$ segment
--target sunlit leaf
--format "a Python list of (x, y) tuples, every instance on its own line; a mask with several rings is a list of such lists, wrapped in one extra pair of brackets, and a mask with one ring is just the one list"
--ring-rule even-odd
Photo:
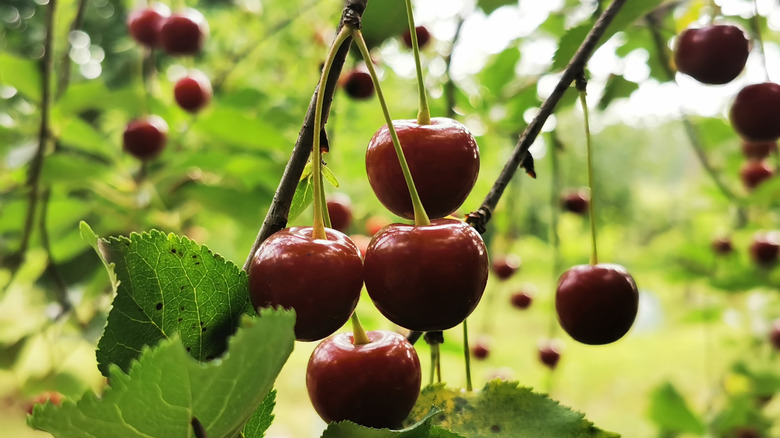
[(689, 407), (685, 399), (671, 383), (666, 382), (654, 389), (650, 398), (650, 404), (648, 410), (648, 416), (658, 425), (660, 429), (666, 432), (703, 434), (705, 430), (704, 423)]
[(21, 58), (6, 52), (0, 52), (0, 85), (10, 86), (16, 89), (22, 94), (35, 101), (39, 101), (41, 97), (41, 90), (42, 82), (39, 68), (37, 63), (31, 60)]

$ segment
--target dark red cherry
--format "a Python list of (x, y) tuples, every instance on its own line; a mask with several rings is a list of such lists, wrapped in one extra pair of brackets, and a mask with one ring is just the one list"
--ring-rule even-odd
[(707, 84), (724, 84), (730, 82), (740, 74), (744, 68), (750, 51), (750, 43), (744, 31), (734, 25), (712, 25), (702, 28), (685, 30), (679, 35), (675, 50), (675, 62), (679, 71)]
[(750, 161), (745, 162), (740, 170), (740, 178), (745, 187), (750, 190), (754, 189), (760, 185), (760, 184), (774, 176), (774, 172), (773, 168), (763, 161), (748, 160)]
[(177, 103), (182, 109), (192, 113), (198, 112), (210, 102), (212, 95), (212, 88), (209, 78), (203, 73), (195, 69), (183, 78), (177, 81), (174, 87), (174, 96)]
[(538, 352), (540, 362), (546, 366), (551, 369), (555, 369), (560, 359), (560, 352), (558, 347), (553, 342), (549, 342), (544, 344), (539, 347)]
[(172, 15), (165, 20), (160, 31), (160, 42), (163, 49), (170, 55), (195, 55), (201, 51), (204, 43), (209, 31), (207, 23), (204, 16), (198, 11), (194, 9), (187, 9), (179, 13)]
[(368, 99), (374, 95), (374, 87), (373, 82), (369, 73), (362, 69), (355, 69), (346, 74), (346, 75), (342, 81), (342, 85), (346, 93), (351, 97), (358, 100)]
[(510, 302), (514, 307), (522, 310), (527, 309), (531, 304), (534, 298), (529, 293), (523, 290), (521, 290), (512, 294)]
[(752, 260), (757, 264), (763, 267), (770, 267), (776, 263), (780, 254), (780, 239), (777, 234), (773, 232), (767, 233), (760, 232), (755, 234), (749, 250)]
[(342, 232), (346, 232), (352, 221), (352, 216), (351, 201), (348, 195), (342, 193), (338, 193), (331, 196), (326, 202), (332, 228)]
[(746, 158), (759, 161), (767, 158), (773, 153), (777, 153), (778, 149), (777, 141), (757, 141), (743, 140), (741, 144), (741, 149), (743, 154)]
[(160, 32), (164, 22), (170, 14), (169, 8), (160, 2), (156, 2), (149, 7), (133, 11), (128, 17), (127, 24), (130, 35), (139, 43), (147, 47), (152, 48), (160, 47)]
[[(417, 35), (418, 47), (421, 49), (427, 45), (430, 40), (431, 36), (429, 30), (424, 26), (417, 26), (415, 29), (416, 37)], [(412, 48), (412, 41), (411, 34), (408, 28), (407, 28), (402, 35), (402, 39), (406, 47), (410, 49)]]
[(489, 356), (490, 352), (490, 344), (489, 339), (483, 336), (479, 338), (471, 350), (472, 357), (478, 360), (484, 360)]
[(775, 349), (780, 350), (780, 318), (773, 321), (769, 336), (770, 341), (772, 345)]
[(768, 82), (746, 86), (738, 93), (730, 109), (730, 119), (733, 129), (743, 138), (753, 141), (773, 141), (780, 138), (780, 85)]
[(521, 260), (516, 254), (508, 254), (508, 255), (496, 257), (492, 264), (492, 269), (494, 273), (499, 280), (506, 280), (516, 273), (520, 267)]
[(150, 160), (158, 156), (163, 150), (167, 141), (168, 125), (160, 116), (152, 115), (134, 120), (128, 123), (123, 134), (123, 149), (131, 155), (141, 160)]
[(724, 255), (732, 253), (734, 248), (733, 247), (732, 240), (728, 237), (719, 237), (714, 239), (711, 244), (713, 252), (718, 255)]
[(584, 189), (580, 189), (580, 190), (569, 192), (563, 195), (561, 199), (561, 205), (564, 210), (575, 214), (584, 215), (588, 210), (590, 202), (590, 199), (588, 191)]

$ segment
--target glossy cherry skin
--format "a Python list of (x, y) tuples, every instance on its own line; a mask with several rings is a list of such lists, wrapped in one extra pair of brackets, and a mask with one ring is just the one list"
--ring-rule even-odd
[(551, 369), (555, 369), (560, 359), (560, 353), (557, 347), (551, 343), (539, 347), (538, 353), (540, 362)]
[(564, 194), (561, 198), (561, 205), (564, 211), (573, 213), (583, 215), (588, 211), (590, 199), (587, 191), (583, 190), (576, 191)]
[(744, 31), (734, 25), (714, 25), (698, 29), (687, 29), (679, 35), (675, 51), (675, 62), (679, 71), (707, 84), (725, 84), (736, 78), (744, 69), (750, 50), (750, 43)]
[(168, 127), (167, 123), (158, 116), (153, 115), (134, 120), (128, 123), (123, 133), (123, 149), (132, 156), (141, 160), (150, 160), (158, 156), (163, 150), (167, 141)]
[(308, 362), (306, 377), (306, 384), (311, 402), (322, 419), (327, 422), (348, 420), (366, 426), (376, 428), (399, 428), (403, 420), (408, 416), (418, 397), (421, 385), (421, 372), (419, 359), (414, 348), (402, 335), (388, 331), (370, 331), (366, 333), (372, 342), (362, 345), (354, 345), (352, 333), (339, 333), (322, 341), (314, 350)]
[(207, 23), (204, 16), (196, 10), (192, 9), (187, 9), (180, 13), (172, 15), (165, 20), (160, 31), (160, 44), (167, 54), (176, 56), (181, 55), (195, 55), (201, 51), (207, 35), (209, 31)]
[(519, 291), (514, 293), (511, 297), (510, 301), (512, 305), (516, 308), (523, 310), (528, 308), (531, 304), (534, 298), (528, 293), (524, 291)]
[(366, 254), (364, 268), (366, 289), (378, 310), (390, 321), (409, 330), (432, 331), (449, 329), (460, 323), (475, 309), (481, 298), (487, 282), (489, 268), (487, 251), (480, 235), (471, 227), (463, 222), (450, 219), (437, 219), (428, 226), (393, 224), (384, 228), (373, 237)]
[(370, 75), (367, 71), (360, 69), (356, 69), (349, 72), (343, 80), (342, 85), (347, 94), (354, 99), (361, 100), (368, 99), (374, 95), (374, 85)]
[(170, 10), (164, 4), (157, 2), (150, 7), (133, 11), (128, 17), (127, 24), (129, 32), (133, 39), (145, 46), (151, 48), (159, 47), (160, 43), (160, 32), (164, 22), (170, 14)]
[(752, 260), (757, 264), (764, 267), (768, 267), (774, 265), (777, 261), (780, 254), (780, 240), (775, 233), (757, 233), (754, 237), (749, 249)]
[(715, 254), (720, 255), (726, 255), (732, 253), (734, 249), (731, 239), (727, 237), (720, 237), (713, 240), (711, 244), (712, 249)]
[[(418, 42), (418, 47), (421, 49), (427, 45), (430, 40), (431, 36), (429, 30), (424, 26), (416, 26), (415, 31)], [(406, 47), (410, 49), (412, 48), (412, 41), (411, 34), (407, 28), (402, 35), (402, 39)]]
[(774, 169), (766, 163), (762, 161), (749, 160), (743, 164), (740, 170), (740, 178), (743, 184), (747, 189), (752, 190), (759, 186), (760, 184), (774, 176)]
[(638, 291), (634, 279), (622, 266), (611, 264), (599, 264), (597, 265), (578, 265), (571, 268), (561, 275), (556, 292), (555, 305), (558, 319), (562, 327), (572, 338), (584, 344), (599, 345), (615, 342), (628, 332), (634, 322), (638, 308)]
[(326, 228), (327, 239), (311, 239), (312, 227), (293, 227), (273, 233), (256, 251), (249, 269), (249, 293), (254, 308), (277, 306), (294, 309), (296, 313), (295, 335), (299, 341), (319, 340), (333, 333), (348, 321), (358, 302), (363, 283), (362, 260), (357, 246), (345, 235), (335, 230)]
[(730, 119), (733, 129), (743, 138), (754, 141), (773, 141), (780, 138), (780, 85), (768, 82), (745, 86), (737, 95), (730, 109)]
[(769, 338), (772, 345), (775, 349), (780, 350), (780, 319), (776, 319), (773, 323), (769, 334)]
[(759, 161), (767, 158), (773, 153), (777, 153), (778, 149), (777, 141), (760, 141), (756, 142), (748, 140), (743, 140), (741, 144), (741, 149), (743, 154), (746, 158)]
[(195, 113), (199, 111), (209, 103), (212, 97), (212, 89), (210, 81), (206, 75), (199, 71), (192, 71), (190, 74), (177, 81), (174, 87), (174, 97), (178, 105), (187, 112)]
[[(478, 146), (473, 136), (464, 125), (450, 118), (433, 118), (430, 125), (420, 125), (414, 120), (397, 120), (393, 122), (414, 182), (423, 205), (430, 218), (442, 218), (457, 210), (465, 200), (477, 180), (480, 162)], [(369, 182), (376, 196), (386, 208), (397, 215), (407, 219), (413, 219), (414, 215), (411, 198), (386, 124), (376, 132), (369, 143), (366, 155), (366, 168)]]
[(508, 279), (516, 273), (520, 267), (521, 261), (517, 255), (509, 254), (509, 255), (498, 257), (492, 262), (492, 270), (498, 279), (503, 281)]
[(326, 203), (331, 223), (331, 227), (342, 232), (346, 232), (352, 221), (352, 211), (350, 198), (346, 195), (342, 193), (338, 193), (328, 199)]

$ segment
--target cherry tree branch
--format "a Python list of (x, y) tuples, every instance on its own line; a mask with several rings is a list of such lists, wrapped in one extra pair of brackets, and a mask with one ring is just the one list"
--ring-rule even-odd
[[(255, 252), (262, 242), (272, 234), (284, 228), (287, 224), (290, 207), (299, 180), (312, 149), (315, 107), (317, 95), (320, 91), (324, 92), (323, 117), (323, 128), (326, 123), (338, 80), (352, 40), (348, 38), (338, 51), (334, 59), (330, 73), (323, 89), (319, 83), (316, 87), (305, 116), (304, 121), (292, 153), (275, 194), (272, 203), (245, 262), (243, 269), (248, 270)], [(340, 22), (337, 29), (337, 34), (345, 24), (360, 29), (362, 16), (367, 4), (368, 0), (345, 0)]]
[(486, 226), (500, 198), (516, 171), (527, 155), (528, 150), (539, 134), (543, 125), (574, 80), (576, 76), (582, 73), (589, 58), (595, 50), (599, 41), (604, 34), (608, 26), (626, 2), (626, 0), (614, 0), (601, 15), (580, 46), (564, 71), (558, 83), (552, 93), (543, 103), (538, 113), (519, 137), (513, 153), (478, 210), (468, 215), (467, 222), (481, 233), (485, 232)]

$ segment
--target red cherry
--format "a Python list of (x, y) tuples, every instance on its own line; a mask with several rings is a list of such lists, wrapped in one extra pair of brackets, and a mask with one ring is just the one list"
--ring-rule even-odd
[(335, 194), (326, 202), (332, 228), (345, 233), (351, 224), (352, 220), (351, 201), (348, 195), (342, 193)]
[(41, 393), (34, 398), (32, 400), (25, 404), (26, 408), (26, 413), (32, 415), (35, 404), (45, 404), (46, 402), (50, 402), (55, 405), (61, 405), (65, 397), (61, 393), (54, 391), (46, 391)]
[(780, 85), (768, 82), (745, 86), (737, 95), (730, 110), (730, 119), (733, 129), (744, 138), (754, 141), (772, 141), (780, 138)]
[(551, 369), (555, 369), (560, 358), (560, 352), (557, 346), (553, 343), (547, 343), (539, 347), (538, 352), (540, 362), (546, 366)]
[(777, 141), (760, 141), (756, 142), (748, 140), (743, 140), (741, 144), (741, 149), (744, 156), (749, 159), (756, 160), (762, 160), (768, 157), (772, 153), (777, 153), (778, 149)]
[(555, 300), (556, 310), (560, 324), (571, 337), (584, 344), (597, 345), (612, 343), (618, 340), (630, 329), (636, 316), (638, 308), (638, 291), (634, 280), (623, 266), (611, 264), (600, 264), (596, 265), (577, 265), (563, 273), (559, 280)]
[(746, 188), (750, 190), (754, 189), (766, 180), (767, 180), (774, 176), (774, 170), (766, 163), (762, 161), (748, 160), (750, 161), (745, 162), (740, 170), (740, 178)]
[(383, 228), (391, 223), (388, 219), (380, 216), (371, 216), (366, 220), (365, 225), (366, 232), (370, 236), (374, 235)]
[(483, 360), (487, 358), (490, 353), (489, 340), (483, 337), (482, 336), (471, 349), (472, 358), (473, 357), (478, 360)]
[(176, 82), (174, 89), (174, 96), (177, 103), (181, 108), (189, 112), (193, 113), (197, 112), (207, 105), (211, 99), (212, 95), (212, 89), (211, 84), (207, 76), (202, 72), (195, 70), (185, 77)]
[[(415, 29), (416, 37), (417, 35), (418, 47), (421, 49), (427, 45), (431, 37), (430, 33), (425, 26), (417, 26)], [(412, 48), (412, 43), (411, 34), (408, 28), (407, 28), (402, 35), (402, 39), (406, 47), (410, 49)]]
[[(438, 218), (446, 216), (458, 209), (465, 200), (475, 183), (479, 172), (479, 151), (475, 139), (465, 126), (454, 120), (446, 118), (433, 118), (430, 125), (418, 125), (415, 120), (397, 120), (393, 122), (412, 176), (423, 205), (430, 218)], [(376, 132), (369, 143), (366, 155), (366, 168), (369, 182), (376, 196), (384, 206), (397, 215), (412, 220), (414, 216), (410, 195), (386, 124)]]
[(352, 98), (360, 100), (368, 99), (374, 95), (374, 85), (371, 77), (369, 73), (362, 69), (356, 69), (349, 72), (342, 81), (342, 85), (346, 93)]
[(774, 265), (777, 261), (780, 254), (780, 241), (776, 233), (756, 233), (750, 246), (749, 250), (752, 260), (757, 264), (764, 267), (768, 267)]
[(585, 190), (578, 190), (564, 194), (561, 199), (561, 205), (564, 210), (570, 212), (581, 215), (583, 215), (588, 211), (590, 200), (589, 193)]
[(163, 49), (170, 55), (193, 55), (199, 53), (202, 49), (204, 42), (209, 31), (207, 23), (204, 16), (198, 11), (194, 9), (186, 9), (181, 13), (172, 15), (165, 20), (160, 31), (160, 42)]
[(395, 224), (386, 227), (374, 236), (367, 250), (364, 267), (366, 290), (380, 312), (392, 322), (407, 329), (419, 331), (433, 331), (449, 329), (463, 321), (474, 309), (481, 299), (488, 277), (488, 264), (487, 251), (480, 235), (471, 227), (463, 222), (450, 219), (438, 219), (428, 226), (418, 226)]
[(522, 290), (513, 294), (510, 301), (513, 306), (517, 308), (522, 310), (527, 309), (531, 304), (534, 298), (527, 292)]
[(780, 350), (780, 319), (776, 319), (773, 323), (770, 331), (769, 338), (772, 345), (775, 349)]
[(146, 8), (133, 11), (128, 17), (127, 24), (130, 35), (139, 43), (147, 47), (152, 48), (160, 47), (160, 31), (164, 22), (170, 14), (168, 7), (161, 3), (157, 2), (151, 6)]
[(254, 256), (249, 271), (249, 293), (254, 308), (277, 306), (294, 309), (297, 317), (295, 328), (296, 338), (301, 341), (312, 341), (321, 339), (333, 333), (348, 321), (358, 302), (363, 283), (362, 260), (357, 246), (343, 233), (326, 228), (327, 239), (312, 239), (312, 227), (293, 227), (276, 232), (260, 246)]
[(306, 376), (306, 384), (312, 405), (323, 420), (327, 422), (349, 420), (365, 426), (377, 428), (398, 428), (410, 412), (418, 397), (421, 385), (421, 372), (419, 359), (414, 348), (402, 335), (387, 331), (367, 331), (371, 343), (354, 346), (352, 333), (340, 333), (322, 341), (315, 349), (309, 359)]
[(679, 35), (675, 51), (675, 62), (679, 71), (707, 84), (724, 84), (730, 82), (740, 74), (744, 68), (750, 51), (750, 43), (744, 31), (737, 26), (729, 25), (714, 25), (698, 29), (687, 29)]
[(728, 237), (720, 237), (713, 240), (711, 246), (712, 244), (712, 249), (715, 254), (720, 255), (724, 255), (729, 254), (734, 251), (733, 245), (731, 239)]
[(506, 280), (516, 273), (520, 266), (521, 262), (520, 258), (514, 254), (509, 254), (509, 255), (498, 257), (493, 261), (492, 269), (496, 276), (500, 280)]
[(123, 149), (132, 156), (141, 160), (149, 160), (158, 156), (164, 148), (167, 140), (168, 126), (166, 122), (158, 116), (153, 115), (138, 119), (128, 122), (123, 134)]

